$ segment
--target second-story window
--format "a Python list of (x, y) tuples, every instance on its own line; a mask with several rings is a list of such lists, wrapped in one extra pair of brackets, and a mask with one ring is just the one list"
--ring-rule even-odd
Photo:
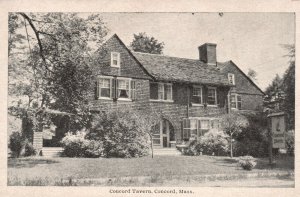
[(116, 52), (111, 52), (111, 67), (120, 67), (120, 53)]
[(100, 98), (110, 98), (111, 96), (111, 78), (101, 78), (100, 81), (100, 85), (99, 83), (100, 88), (98, 89), (100, 89), (99, 93)]
[(152, 82), (154, 83), (150, 83), (150, 99), (154, 100), (167, 101), (173, 101), (172, 94), (172, 84), (168, 83), (158, 83)]
[(101, 99), (109, 99), (130, 100), (135, 100), (136, 98), (136, 81), (130, 78), (115, 78), (108, 76), (101, 76), (97, 82), (98, 86), (97, 87), (96, 95), (97, 93), (96, 99), (100, 98)]
[(210, 105), (217, 105), (217, 92), (215, 87), (208, 87), (207, 98), (207, 104)]
[(130, 90), (129, 86), (130, 82), (129, 79), (118, 79), (117, 93), (117, 97), (120, 98), (130, 98)]
[(192, 99), (192, 103), (201, 104), (202, 104), (202, 87), (200, 86), (193, 86), (193, 92)]

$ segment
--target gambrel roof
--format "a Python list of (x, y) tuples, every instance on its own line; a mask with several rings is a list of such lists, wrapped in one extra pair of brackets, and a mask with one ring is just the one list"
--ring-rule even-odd
[(131, 52), (133, 55), (148, 72), (151, 75), (158, 81), (183, 82), (183, 83), (208, 84), (215, 85), (230, 86), (227, 77), (223, 75), (217, 67), (212, 65), (208, 65), (200, 60), (183, 58), (173, 57), (161, 55), (143, 53), (135, 52)]

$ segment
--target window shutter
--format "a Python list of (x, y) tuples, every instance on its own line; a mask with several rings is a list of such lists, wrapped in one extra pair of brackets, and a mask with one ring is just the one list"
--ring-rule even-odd
[(99, 99), (99, 81), (98, 79), (95, 83), (95, 100)]
[(131, 85), (130, 83), (131, 91), (131, 99), (134, 100), (136, 99), (136, 81), (135, 80), (131, 80)]
[(112, 84), (111, 85), (112, 89), (111, 87), (112, 91), (112, 99), (116, 99), (116, 80), (114, 77), (111, 81)]
[(205, 85), (202, 90), (203, 92), (202, 91), (203, 99), (203, 104), (207, 104), (207, 88)]
[(157, 100), (158, 98), (158, 83), (151, 83), (150, 81), (150, 99), (154, 99)]

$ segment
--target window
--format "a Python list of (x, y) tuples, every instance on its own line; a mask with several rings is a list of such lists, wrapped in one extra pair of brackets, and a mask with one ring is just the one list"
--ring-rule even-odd
[(241, 96), (237, 94), (233, 94), (230, 96), (231, 108), (242, 110), (241, 109), (242, 105)]
[(207, 131), (208, 133), (209, 127), (209, 120), (198, 120), (198, 137), (203, 136)]
[(216, 88), (212, 87), (210, 87), (208, 88), (207, 103), (209, 105), (216, 105), (217, 103), (217, 93)]
[(192, 103), (202, 104), (202, 87), (198, 86), (194, 86), (193, 88)]
[(111, 52), (111, 67), (120, 67), (120, 53), (115, 52)]
[(111, 78), (102, 78), (101, 77), (99, 86), (100, 92), (99, 90), (100, 94), (100, 98), (110, 98), (111, 96), (111, 80), (112, 82)]
[(118, 79), (117, 93), (117, 97), (120, 98), (125, 98), (129, 99), (130, 97), (130, 92), (129, 83), (130, 85), (129, 81), (130, 83), (129, 79)]
[(235, 75), (231, 73), (228, 73), (228, 79), (230, 84), (235, 85)]
[(101, 77), (98, 82), (99, 84), (98, 88), (99, 92), (98, 94), (100, 98), (106, 99), (107, 98), (112, 99), (129, 100), (135, 100), (136, 98), (136, 81), (129, 78), (121, 78), (105, 77)]
[(164, 101), (172, 101), (172, 84), (162, 83), (150, 83), (150, 99)]
[(190, 137), (190, 119), (183, 119), (183, 139), (188, 140)]

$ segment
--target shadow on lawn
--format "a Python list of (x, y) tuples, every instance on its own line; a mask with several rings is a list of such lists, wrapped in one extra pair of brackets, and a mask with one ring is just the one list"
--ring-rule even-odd
[(31, 158), (30, 158), (8, 158), (8, 168), (31, 168), (37, 166), (35, 165), (48, 164), (58, 163), (58, 161), (50, 159)]

